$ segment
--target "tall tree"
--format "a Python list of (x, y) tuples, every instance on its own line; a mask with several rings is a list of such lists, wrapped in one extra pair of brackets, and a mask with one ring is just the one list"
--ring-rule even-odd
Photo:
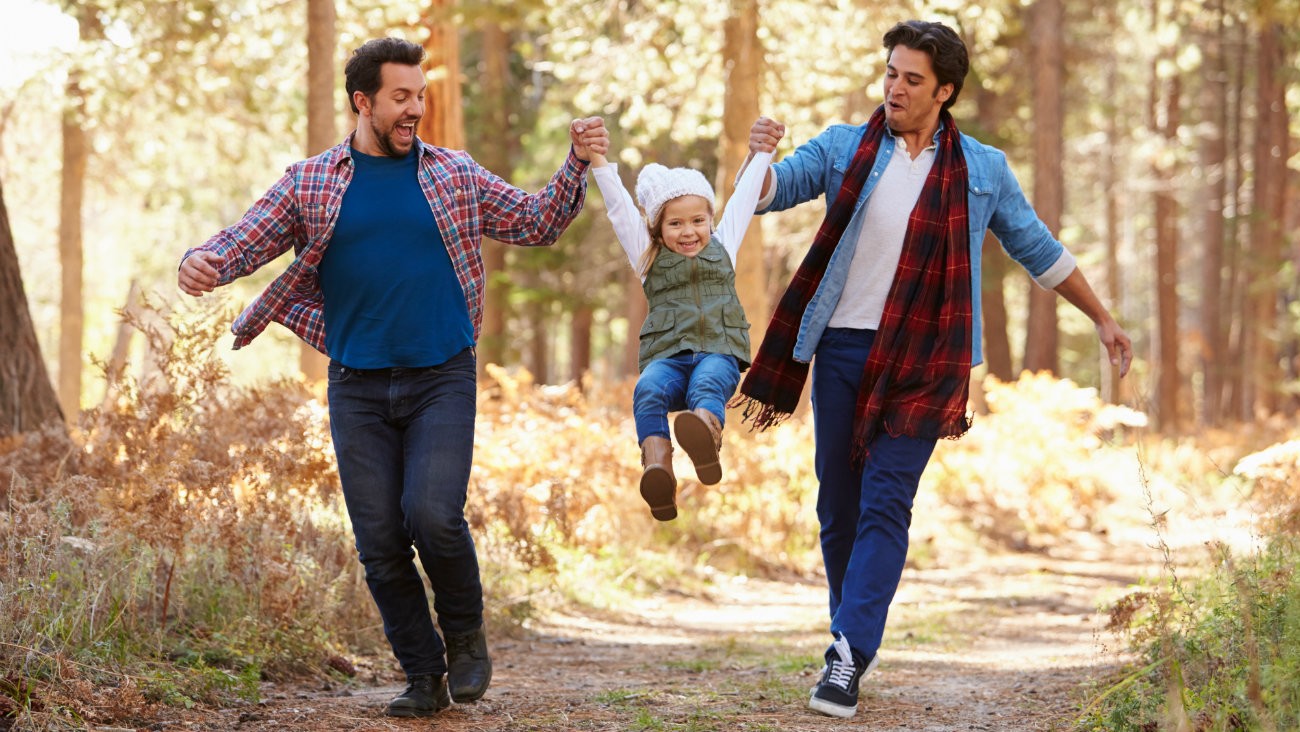
[[(335, 81), (336, 10), (334, 0), (307, 0), (307, 130), (306, 153), (309, 157), (320, 153), (336, 144)], [(318, 381), (326, 379), (328, 359), (304, 341), (300, 345), (300, 370), (308, 379)]]
[(418, 125), (418, 134), (423, 141), (442, 147), (464, 150), (465, 144), (461, 86), (460, 43), (457, 26), (451, 16), (454, 3), (450, 0), (430, 0), (429, 8), (420, 22), (429, 34), (423, 44), (427, 54), (424, 66), (428, 85), (426, 91), (426, 110)]
[[(510, 177), (519, 148), (518, 134), (513, 132), (510, 117), (512, 102), (510, 72), (511, 37), (500, 22), (490, 19), (483, 23), (481, 34), (480, 94), (479, 105), (482, 110), (479, 123), (487, 133), (484, 138), (489, 142), (474, 149), (476, 159), (490, 170), (503, 177)], [(484, 305), (484, 317), (479, 344), (479, 370), (489, 363), (504, 364), (506, 352), (506, 325), (509, 313), (510, 283), (504, 274), (507, 260), (506, 248), (501, 242), (484, 241), (483, 256), (487, 280)]]
[(1282, 223), (1285, 219), (1285, 193), (1289, 137), (1284, 70), (1288, 61), (1285, 32), (1280, 21), (1266, 17), (1258, 37), (1256, 108), (1257, 115), (1254, 148), (1253, 216), (1250, 235), (1253, 267), (1257, 267), (1257, 278), (1251, 288), (1251, 319), (1256, 333), (1247, 359), (1252, 367), (1247, 377), (1254, 385), (1245, 392), (1256, 412), (1270, 413), (1277, 407), (1280, 384), (1278, 302), (1279, 291), (1278, 274), (1284, 259)]
[[(1152, 159), (1152, 176), (1156, 183), (1154, 198), (1154, 260), (1157, 319), (1157, 372), (1156, 417), (1158, 426), (1164, 431), (1175, 432), (1180, 428), (1182, 378), (1180, 365), (1179, 302), (1178, 294), (1179, 204), (1176, 196), (1178, 138), (1181, 116), (1182, 77), (1176, 63), (1172, 46), (1161, 46), (1153, 61), (1149, 126), (1159, 144), (1159, 151)], [(1154, 27), (1161, 28), (1174, 21), (1164, 16), (1160, 1), (1153, 2)]]
[(1230, 81), (1227, 92), (1228, 121), (1227, 138), (1227, 206), (1232, 213), (1226, 221), (1225, 282), (1226, 290), (1222, 297), (1229, 315), (1226, 346), (1224, 395), (1223, 400), (1225, 415), (1231, 419), (1250, 419), (1245, 392), (1249, 342), (1249, 322), (1247, 294), (1253, 271), (1248, 265), (1243, 197), (1245, 174), (1243, 157), (1246, 122), (1246, 81), (1251, 44), (1247, 25), (1238, 13), (1229, 35), (1228, 60)]
[[(1118, 308), (1122, 300), (1120, 257), (1121, 183), (1119, 156), (1119, 149), (1123, 136), (1119, 126), (1117, 110), (1112, 107), (1105, 116), (1104, 130), (1105, 138), (1102, 160), (1101, 185), (1103, 191), (1106, 289), (1107, 302), (1114, 308)], [(1119, 372), (1119, 366), (1111, 364), (1103, 349), (1100, 354), (1105, 372), (1104, 387), (1104, 398), (1111, 403), (1121, 403), (1123, 399), (1123, 384)], [(1118, 92), (1118, 71), (1111, 62), (1106, 71), (1106, 89), (1110, 91), (1107, 99), (1115, 99)]]
[(1206, 25), (1200, 39), (1204, 52), (1204, 71), (1201, 75), (1200, 102), (1203, 132), (1200, 145), (1200, 167), (1203, 175), (1202, 210), (1200, 354), (1202, 374), (1202, 418), (1207, 425), (1220, 422), (1224, 376), (1225, 340), (1223, 294), (1225, 231), (1224, 211), (1227, 193), (1226, 163), (1227, 159), (1226, 131), (1228, 122), (1227, 86), (1228, 76), (1224, 46), (1225, 30), (1223, 0), (1211, 0), (1202, 16)]
[[(83, 88), (80, 69), (75, 63), (69, 73), (65, 88), (66, 102), (61, 121), (62, 139), (62, 162), (59, 223), (59, 246), (61, 270), (58, 391), (63, 413), (69, 420), (74, 420), (80, 411), (82, 364), (84, 329), (83, 274), (84, 261), (82, 225), (86, 170), (90, 149), (85, 127), (86, 115), (86, 92)], [(85, 43), (97, 40), (102, 34), (101, 21), (96, 3), (86, 2), (75, 7), (79, 41)]]
[[(1063, 170), (1064, 88), (1064, 15), (1061, 0), (1036, 0), (1029, 10), (1029, 23), (1032, 48), (1035, 170), (1033, 188), (1034, 208), (1055, 237), (1059, 235), (1064, 201)], [(1045, 370), (1055, 373), (1058, 369), (1058, 322), (1055, 293), (1031, 285), (1023, 367), (1031, 371)]]
[[(757, 0), (730, 0), (730, 14), (724, 25), (723, 63), (726, 81), (723, 114), (723, 132), (718, 173), (725, 200), (734, 192), (736, 174), (748, 153), (749, 130), (760, 113), (759, 94), (763, 60), (763, 49), (758, 35), (759, 17)], [(736, 263), (736, 288), (742, 306), (751, 324), (750, 337), (754, 348), (762, 341), (771, 311), (768, 295), (767, 272), (761, 223), (756, 217), (745, 234)]]
[(53, 422), (61, 421), (63, 416), (58, 399), (46, 369), (30, 314), (4, 198), (0, 185), (0, 309), (5, 315), (0, 321), (0, 438), (38, 428)]

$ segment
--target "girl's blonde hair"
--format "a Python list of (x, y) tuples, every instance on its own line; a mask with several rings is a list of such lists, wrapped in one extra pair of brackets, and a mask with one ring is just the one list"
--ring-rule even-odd
[(647, 277), (650, 270), (659, 253), (664, 247), (662, 232), (664, 213), (662, 207), (657, 213), (657, 220), (653, 222), (647, 222), (648, 231), (650, 239), (650, 245), (641, 255), (636, 268), (638, 276), (643, 280)]

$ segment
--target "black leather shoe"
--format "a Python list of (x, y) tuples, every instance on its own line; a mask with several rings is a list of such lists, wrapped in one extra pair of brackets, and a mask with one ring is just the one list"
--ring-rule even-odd
[(404, 692), (390, 701), (386, 710), (387, 716), (400, 717), (428, 717), (449, 706), (451, 702), (445, 677), (440, 675), (421, 675), (408, 678), (408, 686)]
[(492, 675), (492, 665), (488, 654), (485, 631), (481, 628), (469, 633), (446, 636), (448, 670), (447, 674), (451, 697), (458, 703), (472, 702), (481, 698), (488, 688)]

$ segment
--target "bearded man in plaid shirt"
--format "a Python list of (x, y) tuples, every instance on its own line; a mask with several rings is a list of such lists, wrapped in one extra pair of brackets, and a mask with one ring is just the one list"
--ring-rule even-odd
[[(407, 677), (408, 687), (386, 707), (391, 716), (429, 716), (452, 703), (479, 700), (493, 674), (483, 627), (483, 597), (475, 548), (464, 513), (472, 457), (476, 401), (476, 342), (480, 332), (485, 277), (480, 250), (483, 236), (519, 246), (551, 246), (582, 209), (589, 154), (608, 151), (608, 135), (599, 117), (573, 121), (570, 127), (571, 153), (543, 190), (529, 195), (481, 167), (464, 152), (433, 147), (416, 138), (415, 128), (424, 111), (423, 48), (399, 38), (368, 41), (354, 52), (345, 68), (346, 86), (357, 127), (340, 145), (295, 165), (235, 224), (184, 255), (177, 280), (181, 290), (195, 297), (251, 273), (292, 247), (296, 259), (232, 324), (239, 349), (275, 320), (330, 357), (328, 395), (332, 433), (345, 500), (367, 582), (395, 655)], [(439, 636), (414, 559), (417, 555), (431, 583)]]
[[(960, 133), (948, 110), (959, 94), (969, 65), (966, 48), (954, 31), (938, 22), (906, 21), (883, 36), (888, 61), (883, 82), (884, 103), (864, 125), (834, 125), (771, 168), (757, 210), (783, 210), (825, 194), (828, 212), (810, 249), (783, 296), (736, 401), (759, 429), (791, 415), (811, 370), (820, 538), (828, 582), (832, 637), (821, 679), (811, 692), (809, 707), (828, 716), (851, 717), (856, 713), (861, 677), (876, 666), (887, 614), (904, 568), (913, 501), (922, 473), (939, 438), (956, 438), (968, 429), (967, 401), (971, 366), (980, 363), (980, 256), (985, 230), (991, 230), (1041, 287), (1055, 290), (1092, 320), (1113, 364), (1126, 374), (1131, 358), (1131, 341), (1093, 292), (1071, 256), (1034, 213), (1001, 152)], [(751, 150), (772, 149), (784, 128), (762, 118), (751, 129)]]

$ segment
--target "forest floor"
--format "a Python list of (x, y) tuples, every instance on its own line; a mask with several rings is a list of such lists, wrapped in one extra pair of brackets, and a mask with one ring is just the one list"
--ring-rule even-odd
[[(383, 717), (384, 704), (403, 687), (391, 658), (360, 659), (358, 675), (345, 685), (320, 686), (266, 685), (260, 703), (224, 710), (155, 708), (119, 725), (99, 725), (96, 730), (342, 730), (551, 731), (572, 730), (765, 730), (787, 732), (860, 728), (882, 731), (1017, 730), (1069, 730), (1080, 715), (1090, 684), (1106, 684), (1124, 660), (1120, 640), (1105, 630), (1109, 604), (1131, 591), (1141, 577), (1159, 577), (1165, 560), (1158, 536), (1149, 528), (1134, 526), (1129, 532), (1075, 535), (1047, 550), (1019, 553), (972, 552), (928, 568), (908, 566), (893, 607), (878, 670), (865, 679), (858, 715), (850, 721), (821, 716), (806, 709), (807, 692), (816, 679), (827, 641), (824, 585), (819, 581), (779, 581), (737, 578), (722, 579), (702, 595), (665, 594), (630, 602), (616, 611), (550, 613), (534, 620), (516, 637), (490, 637), (495, 670), (492, 688), (480, 702), (452, 707), (427, 720), (400, 720)], [(1223, 517), (1205, 516), (1198, 525), (1184, 525), (1184, 557), (1226, 525)]]

